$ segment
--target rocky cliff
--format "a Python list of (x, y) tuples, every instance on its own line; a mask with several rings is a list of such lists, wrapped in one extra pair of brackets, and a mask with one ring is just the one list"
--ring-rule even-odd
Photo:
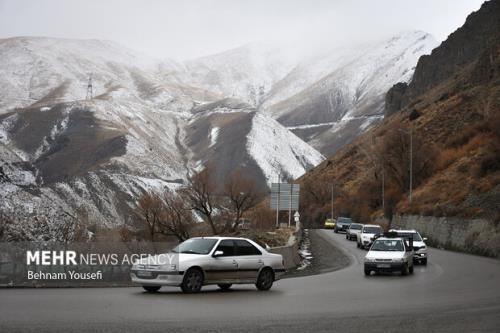
[(416, 101), (422, 94), (452, 78), (462, 69), (469, 67), (474, 74), (457, 83), (468, 85), (475, 83), (479, 83), (478, 80), (487, 81), (493, 77), (492, 71), (498, 71), (498, 67), (493, 66), (494, 62), (493, 57), (498, 56), (498, 45), (500, 41), (500, 0), (491, 0), (484, 3), (481, 9), (469, 15), (464, 25), (451, 34), (438, 48), (434, 49), (430, 55), (421, 56), (417, 64), (412, 80), (408, 85), (404, 83), (398, 83), (391, 88), (386, 96), (385, 114), (390, 115)]

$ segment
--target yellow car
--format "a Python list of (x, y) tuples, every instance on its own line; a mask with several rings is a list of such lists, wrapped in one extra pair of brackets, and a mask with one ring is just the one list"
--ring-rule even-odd
[(324, 224), (324, 228), (327, 229), (334, 229), (336, 224), (334, 219), (326, 219)]

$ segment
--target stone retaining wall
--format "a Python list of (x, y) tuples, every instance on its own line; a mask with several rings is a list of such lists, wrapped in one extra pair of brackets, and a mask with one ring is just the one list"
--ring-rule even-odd
[(467, 219), (443, 217), (408, 215), (394, 215), (392, 223), (392, 227), (407, 229), (415, 229), (419, 231), (423, 237), (427, 237), (429, 245), (454, 250), (500, 258), (500, 230), (499, 226), (487, 220), (481, 219)]

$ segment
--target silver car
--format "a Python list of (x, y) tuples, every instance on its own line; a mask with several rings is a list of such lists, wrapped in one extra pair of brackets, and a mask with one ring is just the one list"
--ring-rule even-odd
[(352, 240), (357, 241), (357, 238), (361, 231), (363, 227), (363, 224), (356, 223), (352, 223), (349, 227), (346, 232), (346, 239), (348, 240)]
[(234, 284), (255, 284), (258, 290), (269, 290), (272, 286), (274, 281), (278, 280), (285, 272), (284, 263), (282, 255), (270, 253), (256, 243), (249, 239), (228, 237), (205, 237), (201, 238), (192, 238), (180, 244), (169, 253), (161, 254), (144, 258), (134, 263), (131, 269), (131, 277), (132, 281), (143, 286), (147, 292), (156, 292), (163, 286), (179, 286), (186, 293), (198, 293), (204, 285), (217, 284), (222, 290), (227, 290)]

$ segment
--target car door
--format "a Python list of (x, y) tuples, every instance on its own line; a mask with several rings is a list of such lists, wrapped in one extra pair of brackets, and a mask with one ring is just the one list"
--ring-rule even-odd
[(216, 257), (212, 257), (210, 266), (206, 271), (206, 278), (207, 282), (232, 283), (237, 282), (238, 278), (238, 264), (237, 257), (235, 251), (235, 247), (234, 240), (225, 239), (220, 241), (214, 252), (221, 251), (224, 253), (221, 255)]
[(264, 264), (263, 257), (261, 251), (257, 249), (254, 245), (249, 242), (245, 240), (235, 240), (237, 260), (238, 262), (238, 278), (240, 282), (254, 282), (257, 278), (258, 273), (260, 269)]

